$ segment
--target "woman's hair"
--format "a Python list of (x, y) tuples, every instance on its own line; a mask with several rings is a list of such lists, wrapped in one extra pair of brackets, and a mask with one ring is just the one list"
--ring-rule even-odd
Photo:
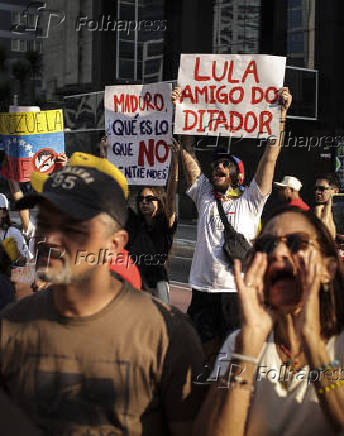
[(165, 218), (167, 217), (166, 212), (166, 193), (163, 187), (152, 186), (143, 186), (140, 190), (137, 197), (136, 198), (136, 203), (138, 215), (139, 216), (141, 217), (142, 215), (140, 211), (138, 197), (142, 194), (144, 189), (146, 188), (152, 191), (154, 196), (158, 197), (158, 207), (157, 212), (155, 217), (158, 218)]
[(5, 215), (4, 216), (0, 218), (0, 228), (3, 229), (8, 229), (12, 224), (12, 223), (10, 219), (9, 211), (6, 209), (2, 209), (5, 213)]
[(289, 212), (298, 214), (303, 216), (315, 230), (317, 235), (317, 239), (320, 245), (320, 249), (323, 256), (329, 258), (335, 258), (337, 265), (336, 271), (333, 279), (330, 283), (328, 287), (321, 285), (320, 294), (320, 316), (321, 332), (322, 336), (327, 338), (339, 334), (344, 327), (344, 274), (343, 263), (339, 256), (335, 242), (326, 226), (310, 211), (305, 211), (295, 207), (283, 206), (272, 211), (267, 217), (265, 224), (277, 216)]

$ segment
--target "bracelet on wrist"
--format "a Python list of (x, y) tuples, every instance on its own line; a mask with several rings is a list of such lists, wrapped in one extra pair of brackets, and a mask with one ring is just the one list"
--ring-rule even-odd
[(321, 372), (329, 370), (336, 368), (337, 368), (341, 365), (340, 364), (339, 360), (333, 359), (330, 363), (321, 365), (317, 368), (314, 368), (313, 371), (317, 371)]

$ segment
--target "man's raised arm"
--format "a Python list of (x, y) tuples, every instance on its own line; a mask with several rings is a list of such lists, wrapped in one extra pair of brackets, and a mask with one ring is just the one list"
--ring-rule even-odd
[(182, 146), (181, 151), (181, 157), (186, 178), (187, 188), (188, 189), (194, 184), (197, 179), (201, 174), (201, 171), (199, 163), (197, 159), (192, 145), (193, 141), (193, 136), (184, 136), (181, 142)]
[[(193, 137), (186, 135), (181, 137), (181, 143), (182, 145), (180, 153), (186, 178), (187, 188), (188, 189), (192, 186), (200, 175), (201, 171), (200, 166), (193, 149)], [(173, 90), (171, 98), (174, 105), (178, 104), (181, 96), (181, 87), (177, 87)]]
[(292, 100), (292, 96), (289, 92), (287, 87), (283, 87), (281, 95), (281, 115), (279, 133), (279, 139), (268, 140), (266, 149), (262, 157), (259, 162), (254, 178), (262, 194), (266, 195), (270, 193), (272, 188), (272, 183), (277, 159), (283, 143), (285, 129), (286, 115)]

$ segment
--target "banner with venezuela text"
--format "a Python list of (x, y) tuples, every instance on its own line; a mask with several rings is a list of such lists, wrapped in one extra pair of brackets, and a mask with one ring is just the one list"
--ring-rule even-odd
[(1, 170), (1, 175), (6, 178), (21, 182), (29, 181), (32, 171), (37, 171), (45, 173), (51, 173), (54, 167), (55, 157), (59, 154), (64, 152), (64, 141), (63, 110), (47, 110), (49, 111), (0, 113), (0, 150), (3, 150), (4, 157)]

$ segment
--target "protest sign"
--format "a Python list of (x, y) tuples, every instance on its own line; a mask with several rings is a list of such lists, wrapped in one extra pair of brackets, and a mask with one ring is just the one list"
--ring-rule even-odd
[(105, 129), (109, 145), (108, 154), (108, 159), (122, 171), (127, 179), (129, 185), (149, 185), (162, 186), (166, 185), (171, 155), (168, 145), (172, 140), (172, 118), (171, 85), (167, 83), (157, 83), (146, 85), (124, 86), (109, 86), (105, 88)]
[(32, 171), (37, 171), (49, 173), (53, 170), (55, 157), (59, 154), (64, 152), (64, 143), (63, 114), (62, 110), (51, 110), (47, 111), (21, 112), (0, 113), (0, 144), (5, 156), (1, 172), (3, 176), (9, 179), (21, 182), (29, 181)]
[(248, 138), (264, 138), (274, 135), (278, 136), (279, 130), (280, 109), (278, 105), (278, 91), (283, 85), (286, 59), (281, 57), (262, 55), (214, 54), (182, 54), (178, 77), (178, 85), (183, 89), (180, 103), (176, 105), (175, 133), (179, 134), (247, 137)]

